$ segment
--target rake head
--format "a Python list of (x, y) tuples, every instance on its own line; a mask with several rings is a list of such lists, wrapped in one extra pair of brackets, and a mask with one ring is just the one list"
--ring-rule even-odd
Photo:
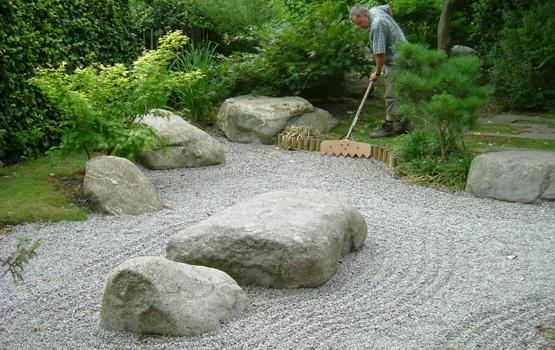
[(369, 158), (372, 154), (371, 145), (366, 143), (358, 142), (347, 139), (340, 140), (330, 140), (322, 141), (320, 148), (320, 153), (324, 155), (347, 156), (352, 157)]

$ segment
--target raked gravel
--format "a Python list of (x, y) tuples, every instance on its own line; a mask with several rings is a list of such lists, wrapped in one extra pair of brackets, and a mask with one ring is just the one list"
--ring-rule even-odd
[[(226, 148), (226, 163), (218, 166), (164, 171), (145, 171), (160, 192), (162, 199), (171, 203), (174, 208), (135, 217), (93, 215), (88, 221), (19, 225), (7, 236), (0, 238), (0, 254), (5, 255), (15, 246), (17, 237), (26, 236), (43, 240), (38, 253), (25, 270), (25, 282), (16, 286), (7, 275), (0, 280), (0, 349), (348, 349), (446, 349), (450, 346), (460, 349), (549, 349), (549, 339), (539, 333), (537, 326), (554, 327), (555, 311), (555, 202), (529, 205), (474, 198), (464, 193), (454, 193), (408, 184), (396, 178), (382, 165), (372, 160), (322, 156), (316, 153), (275, 150), (273, 146), (230, 143), (220, 138)], [(344, 257), (336, 275), (325, 285), (317, 289), (279, 290), (245, 287), (249, 300), (246, 310), (216, 332), (193, 338), (147, 336), (105, 331), (99, 327), (99, 315), (105, 281), (110, 271), (121, 262), (132, 257), (149, 255), (164, 256), (167, 242), (174, 233), (230, 206), (264, 192), (301, 187), (315, 188), (344, 198), (361, 211), (368, 223), (369, 235), (362, 249)]]

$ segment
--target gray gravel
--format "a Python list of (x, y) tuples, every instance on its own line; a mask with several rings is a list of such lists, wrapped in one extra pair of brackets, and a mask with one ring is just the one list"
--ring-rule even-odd
[[(464, 193), (452, 193), (408, 184), (394, 177), (380, 164), (370, 160), (321, 156), (315, 153), (274, 150), (273, 146), (234, 144), (221, 140), (226, 145), (226, 163), (220, 166), (166, 171), (145, 171), (159, 190), (163, 199), (172, 202), (174, 209), (135, 217), (111, 217), (94, 215), (87, 222), (19, 225), (11, 235), (0, 238), (0, 252), (3, 256), (14, 247), (17, 237), (26, 236), (42, 239), (42, 247), (25, 271), (25, 282), (15, 287), (7, 275), (0, 282), (0, 349), (399, 349), (445, 349), (449, 346), (465, 349), (548, 349), (548, 339), (538, 333), (537, 326), (553, 327), (555, 315), (555, 203), (528, 205), (474, 198)], [(247, 309), (217, 332), (194, 338), (142, 337), (133, 334), (108, 332), (99, 328), (99, 314), (104, 285), (110, 270), (127, 258), (146, 255), (164, 256), (166, 243), (175, 232), (229, 206), (263, 192), (300, 187), (316, 188), (346, 199), (362, 212), (369, 226), (369, 237), (360, 252), (345, 256), (336, 275), (319, 289), (273, 290), (245, 287), (250, 301)]]

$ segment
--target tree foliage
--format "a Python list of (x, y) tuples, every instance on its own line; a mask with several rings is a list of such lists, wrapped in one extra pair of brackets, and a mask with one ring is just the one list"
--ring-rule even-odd
[(506, 109), (527, 110), (547, 110), (555, 108), (555, 79), (546, 78), (555, 76), (555, 47), (552, 42), (555, 35), (555, 19), (552, 14), (555, 10), (555, 2), (540, 0), (527, 2), (511, 1), (501, 3), (493, 0), (483, 1), (477, 5), (476, 36), (480, 35), (480, 42), (479, 49), (489, 76), (495, 86), (497, 99)]
[(442, 161), (446, 162), (450, 156), (458, 147), (464, 127), (474, 124), (482, 107), (490, 93), (490, 87), (477, 85), (480, 75), (480, 66), (479, 59), (472, 55), (462, 56), (448, 59), (445, 53), (441, 51), (426, 49), (419, 45), (405, 44), (398, 47), (398, 54), (396, 58), (397, 70), (395, 74), (395, 90), (403, 104), (399, 107), (399, 114), (422, 120), (426, 126), (436, 134), (439, 142), (439, 147)]

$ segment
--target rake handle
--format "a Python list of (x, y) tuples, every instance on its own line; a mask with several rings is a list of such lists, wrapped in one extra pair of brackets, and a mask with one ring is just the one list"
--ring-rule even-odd
[(354, 118), (352, 123), (351, 124), (347, 134), (344, 139), (349, 139), (356, 123), (357, 122), (362, 110), (366, 100), (373, 88), (373, 81), (370, 81), (369, 85), (366, 91), (359, 107)]

